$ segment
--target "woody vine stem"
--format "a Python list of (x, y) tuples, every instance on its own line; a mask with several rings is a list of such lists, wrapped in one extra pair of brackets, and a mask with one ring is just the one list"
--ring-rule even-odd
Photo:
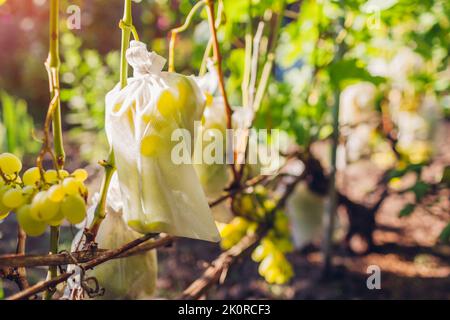
[[(48, 73), (50, 94), (51, 99), (44, 127), (44, 141), (42, 149), (37, 162), (39, 168), (43, 173), (42, 163), (43, 157), (47, 151), (51, 154), (59, 176), (59, 170), (64, 167), (65, 155), (63, 143), (61, 119), (59, 73), (60, 68), (59, 45), (59, 0), (50, 0), (49, 28), (49, 53), (45, 65)], [(55, 255), (58, 251), (59, 233), (59, 227), (52, 226), (50, 233), (50, 253)], [(48, 133), (49, 119), (52, 119), (53, 131), (53, 135), (54, 155), (51, 151), (49, 144), (49, 135)], [(49, 266), (49, 279), (57, 277), (57, 266)], [(43, 298), (47, 299), (51, 299), (53, 292), (48, 290)]]
[[(114, 150), (111, 149), (107, 160), (100, 163), (105, 168), (105, 172), (100, 191), (100, 199), (96, 207), (93, 221), (87, 233), (87, 243), (94, 241), (100, 225), (104, 218), (106, 213), (106, 200), (107, 194), (113, 173), (115, 172)], [(131, 34), (132, 32), (135, 39), (139, 40), (135, 27), (133, 26), (131, 6), (131, 0), (124, 0), (124, 15), (122, 19), (119, 23), (119, 27), (122, 29), (120, 61), (120, 81), (121, 89), (127, 85), (128, 71), (128, 65), (126, 59), (126, 51), (129, 45)]]

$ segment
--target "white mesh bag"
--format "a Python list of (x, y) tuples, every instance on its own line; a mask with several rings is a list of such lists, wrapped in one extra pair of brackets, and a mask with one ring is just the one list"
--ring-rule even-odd
[[(157, 259), (156, 250), (151, 250), (142, 254), (129, 257), (111, 260), (97, 266), (92, 270), (87, 270), (85, 277), (95, 277), (100, 287), (104, 288), (104, 294), (96, 297), (98, 299), (135, 299), (144, 298), (152, 295), (155, 289), (157, 276)], [(117, 177), (115, 174), (112, 179), (110, 188), (107, 197), (107, 214), (99, 228), (96, 239), (99, 248), (104, 249), (116, 249), (142, 236), (128, 227), (122, 217), (122, 205)], [(78, 274), (73, 277), (74, 281), (69, 281), (68, 291), (66, 293), (68, 298), (75, 298), (77, 294), (75, 290), (80, 290), (80, 270), (77, 266), (71, 265), (70, 270), (75, 270)], [(80, 223), (81, 229), (75, 237), (72, 244), (71, 252), (80, 250), (84, 246), (83, 229)], [(96, 194), (93, 197), (93, 205), (89, 208), (86, 221), (83, 225), (87, 225), (93, 220), (95, 208), (100, 195)], [(82, 297), (78, 296), (78, 298), (89, 298), (85, 295)]]
[[(218, 76), (210, 60), (208, 66), (209, 72), (202, 77), (196, 78), (196, 82), (207, 98), (201, 126), (200, 134), (195, 142), (196, 147), (195, 152), (201, 155), (201, 161), (194, 163), (194, 167), (199, 178), (204, 191), (209, 201), (213, 201), (222, 195), (225, 189), (231, 183), (231, 174), (230, 165), (226, 163), (226, 115), (223, 97), (215, 94), (217, 90), (218, 82)], [(225, 223), (230, 221), (233, 216), (226, 202), (222, 202), (212, 208), (213, 217), (216, 221)]]
[[(205, 98), (192, 78), (175, 73), (161, 71), (166, 60), (153, 52), (147, 52), (145, 44), (137, 41), (132, 41), (126, 55), (129, 64), (133, 67), (134, 73), (122, 90), (118, 84), (106, 97), (106, 130), (109, 142), (114, 151), (124, 208), (124, 219), (130, 227), (141, 233), (165, 232), (172, 235), (217, 242), (220, 238), (201, 185), (192, 164), (191, 157), (194, 133), (194, 122), (201, 119), (205, 103)], [(177, 148), (183, 140), (188, 147), (188, 155)]]
[(293, 194), (288, 199), (286, 205), (286, 210), (290, 221), (292, 234), (294, 245), (298, 250), (309, 244), (320, 237), (322, 229), (322, 224), (325, 202), (324, 198), (310, 191), (306, 183), (302, 182), (297, 185)]

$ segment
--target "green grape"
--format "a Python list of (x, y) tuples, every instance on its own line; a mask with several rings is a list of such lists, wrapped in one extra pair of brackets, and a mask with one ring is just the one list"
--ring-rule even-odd
[(264, 186), (260, 185), (256, 185), (258, 186), (255, 186), (254, 191), (256, 194), (263, 196), (266, 196), (267, 194), (267, 190)]
[(252, 198), (252, 196), (248, 195), (243, 195), (240, 199), (240, 210), (242, 213), (243, 214), (251, 215), (252, 214), (254, 210), (254, 206)]
[(76, 169), (72, 174), (72, 175), (76, 180), (80, 182), (84, 182), (88, 177), (88, 175), (87, 170), (79, 168), (81, 169)]
[(177, 100), (175, 98), (171, 91), (167, 90), (163, 90), (165, 91), (162, 91), (157, 102), (157, 108), (163, 117), (167, 118), (174, 117), (176, 116), (177, 108), (179, 108), (179, 104)]
[(45, 223), (37, 221), (32, 217), (31, 212), (31, 206), (29, 205), (23, 205), (17, 212), (17, 219), (19, 224), (23, 229), (27, 235), (32, 236), (38, 236), (44, 233), (47, 227)]
[(74, 195), (79, 193), (83, 186), (82, 183), (71, 177), (69, 178), (64, 179), (63, 184), (63, 189), (66, 194), (70, 195)]
[(22, 168), (22, 164), (19, 158), (14, 155), (10, 153), (3, 153), (1, 154), (0, 155), (0, 168), (3, 172), (4, 173), (8, 175), (13, 175), (19, 172)]
[(235, 227), (232, 223), (229, 224), (223, 227), (220, 231), (221, 237), (223, 238), (227, 238), (231, 236), (235, 231), (236, 228)]
[(267, 255), (266, 249), (261, 243), (253, 252), (251, 256), (254, 261), (257, 262), (261, 262)]
[(293, 245), (289, 238), (283, 237), (285, 238), (278, 238), (273, 240), (274, 244), (278, 249), (281, 252), (291, 252), (293, 249)]
[(277, 279), (280, 274), (279, 270), (275, 267), (277, 266), (270, 266), (266, 271), (263, 276), (267, 282), (272, 284), (277, 282)]
[(289, 220), (285, 214), (281, 211), (277, 211), (275, 218), (275, 224), (274, 226), (277, 231), (281, 233), (288, 233), (289, 231)]
[(26, 196), (30, 196), (34, 193), (35, 189), (33, 186), (24, 186), (22, 189), (22, 193)]
[(69, 176), (69, 172), (67, 170), (61, 169), (60, 171), (59, 169), (59, 174), (60, 178), (64, 179), (65, 178)]
[(64, 219), (64, 214), (62, 213), (61, 206), (57, 214), (50, 220), (45, 222), (51, 226), (60, 226)]
[(2, 216), (9, 213), (12, 208), (5, 205), (2, 200), (5, 193), (10, 190), (10, 187), (8, 186), (4, 186), (0, 188), (0, 215), (2, 215)]
[(0, 212), (0, 221), (5, 220), (3, 219), (7, 218), (10, 213), (11, 212), (7, 212), (2, 214)]
[(46, 191), (41, 191), (36, 194), (31, 204), (31, 208), (30, 209), (31, 215), (35, 220), (40, 221), (47, 221), (52, 219), (57, 214), (60, 207), (60, 203), (56, 202), (50, 200)]
[(39, 168), (35, 167), (33, 167), (28, 169), (24, 172), (24, 173), (22, 177), (23, 183), (28, 186), (33, 186), (37, 184), (40, 181), (41, 177), (40, 171)]
[(58, 180), (58, 174), (56, 170), (52, 169), (49, 169), (51, 170), (47, 170), (44, 174), (44, 177), (46, 182), (52, 184), (57, 182)]
[(228, 237), (229, 238), (222, 238), (221, 245), (222, 249), (227, 250), (234, 246), (238, 241), (239, 243), (239, 239), (236, 240), (236, 239)]
[(235, 217), (231, 223), (235, 226), (236, 229), (245, 230), (246, 230), (249, 225), (249, 221), (241, 217)]
[(273, 267), (274, 265), (274, 258), (273, 254), (269, 254), (263, 259), (258, 268), (259, 273), (263, 276), (269, 271), (269, 269)]
[(65, 193), (65, 191), (62, 185), (60, 184), (56, 184), (49, 188), (47, 192), (48, 192), (48, 196), (50, 200), (56, 202), (60, 202), (64, 199)]
[(262, 261), (259, 266), (258, 270), (261, 276), (263, 276), (268, 283), (283, 284), (287, 282), (293, 275), (293, 270), (291, 265), (288, 261), (283, 253), (280, 252), (276, 246), (272, 246), (273, 251), (265, 258)]
[(74, 194), (76, 195), (67, 195), (63, 201), (61, 206), (61, 210), (63, 214), (70, 223), (75, 224), (79, 223), (83, 221), (86, 215), (86, 208), (84, 199), (80, 195)]
[(267, 199), (263, 201), (263, 205), (266, 210), (269, 211), (270, 211), (275, 208), (276, 204), (276, 202), (272, 199)]
[(247, 233), (247, 232), (253, 228), (253, 224), (247, 220), (241, 217), (235, 217), (230, 223), (226, 225), (220, 230), (220, 234), (222, 238), (221, 245), (223, 249), (229, 249), (240, 241)]
[(12, 208), (16, 208), (21, 206), (21, 205), (25, 203), (26, 199), (25, 195), (23, 193), (21, 188), (11, 188), (11, 189), (5, 192), (2, 198), (3, 204), (8, 207)]

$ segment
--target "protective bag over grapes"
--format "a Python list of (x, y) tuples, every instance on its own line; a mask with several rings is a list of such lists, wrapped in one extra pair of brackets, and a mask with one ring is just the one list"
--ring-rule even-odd
[(126, 55), (129, 64), (133, 67), (134, 73), (132, 78), (128, 79), (128, 85), (121, 89), (119, 84), (106, 96), (106, 130), (109, 142), (114, 151), (124, 208), (124, 218), (129, 226), (140, 233), (163, 232), (178, 236), (217, 242), (220, 238), (204, 193), (191, 161), (195, 121), (200, 121), (204, 110), (205, 98), (192, 78), (170, 72), (161, 72), (166, 60), (153, 52), (147, 52), (145, 44), (137, 41), (132, 41)]
[[(226, 132), (226, 113), (222, 96), (213, 96), (216, 90), (217, 84), (217, 76), (211, 67), (209, 72), (201, 78), (197, 79), (198, 86), (208, 98), (206, 100), (206, 105), (202, 120), (202, 142), (197, 139), (196, 143), (201, 143), (203, 157), (201, 163), (195, 163), (195, 169), (198, 175), (207, 197), (214, 199), (220, 196), (230, 182), (230, 178), (229, 165), (226, 164), (225, 142)], [(220, 149), (221, 153), (217, 154), (214, 143), (219, 140), (222, 144)]]
[(325, 206), (325, 199), (314, 193), (308, 188), (307, 184), (302, 182), (297, 185), (295, 191), (287, 200), (286, 209), (290, 220), (294, 245), (299, 250), (316, 239), (319, 238), (322, 230), (322, 223)]
[[(231, 176), (230, 167), (226, 162), (226, 113), (222, 96), (216, 95), (218, 80), (218, 76), (210, 60), (208, 65), (209, 71), (205, 76), (196, 79), (197, 84), (207, 98), (205, 110), (203, 114), (201, 130), (195, 142), (195, 152), (201, 152), (203, 160), (198, 163), (194, 162), (194, 167), (199, 178), (204, 191), (209, 201), (213, 201), (222, 195), (224, 189), (228, 186), (231, 181)], [(231, 212), (224, 201), (211, 209), (215, 220), (224, 223), (228, 223), (233, 217)]]
[[(103, 299), (136, 299), (148, 297), (154, 293), (157, 276), (157, 261), (156, 250), (151, 250), (142, 254), (124, 258), (111, 260), (96, 267), (92, 270), (87, 271), (86, 277), (95, 277), (101, 287), (105, 289), (104, 294), (96, 298)], [(96, 239), (99, 248), (106, 249), (115, 249), (124, 245), (142, 236), (128, 227), (123, 219), (122, 214), (123, 206), (120, 196), (119, 187), (116, 174), (114, 175), (107, 196), (107, 214), (99, 228)], [(76, 251), (83, 247), (84, 241), (83, 234), (85, 223), (80, 223), (81, 229), (73, 241), (72, 247), (72, 251)], [(93, 198), (93, 204), (88, 211), (87, 224), (89, 224), (93, 219), (95, 208), (99, 198), (97, 193)], [(74, 291), (74, 288), (69, 288), (69, 292)], [(70, 268), (77, 268), (75, 265)]]

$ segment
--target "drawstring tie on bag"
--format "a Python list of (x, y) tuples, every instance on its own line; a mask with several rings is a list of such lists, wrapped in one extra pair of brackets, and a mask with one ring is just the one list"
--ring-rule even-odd
[(154, 52), (149, 52), (147, 49), (145, 44), (139, 41), (132, 40), (130, 43), (130, 46), (126, 53), (126, 58), (128, 62), (133, 68), (133, 76), (138, 77), (153, 74), (159, 74), (162, 70), (167, 60)]

